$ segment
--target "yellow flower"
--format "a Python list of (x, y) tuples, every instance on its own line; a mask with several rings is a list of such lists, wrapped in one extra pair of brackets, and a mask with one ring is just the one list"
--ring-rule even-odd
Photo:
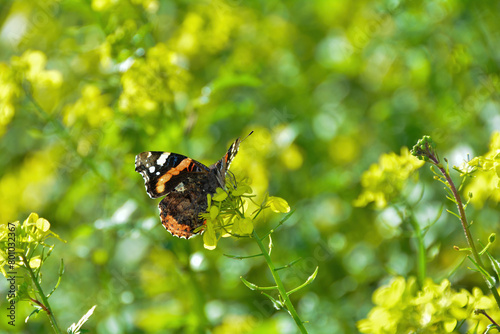
[(2, 135), (4, 131), (6, 125), (9, 124), (14, 115), (15, 111), (15, 101), (20, 97), (21, 93), (21, 88), (19, 84), (15, 81), (15, 75), (12, 69), (8, 65), (4, 63), (0, 63), (0, 135)]
[[(208, 210), (200, 215), (205, 221), (203, 239), (205, 248), (211, 250), (215, 249), (220, 238), (234, 236), (234, 237), (251, 236), (254, 230), (254, 224), (257, 217), (263, 212), (268, 211), (272, 211), (276, 213), (286, 213), (290, 211), (290, 207), (284, 199), (277, 197), (266, 197), (259, 205), (255, 200), (255, 195), (250, 195), (254, 190), (247, 184), (241, 180), (233, 184), (228, 177), (228, 189), (224, 190), (218, 188), (215, 194), (208, 196)], [(250, 204), (253, 204), (250, 210)]]
[(384, 208), (388, 203), (399, 195), (407, 179), (419, 168), (424, 164), (424, 162), (409, 154), (409, 150), (405, 147), (402, 147), (400, 156), (394, 153), (384, 154), (380, 157), (378, 164), (374, 164), (370, 166), (369, 170), (364, 172), (361, 178), (361, 183), (364, 189), (362, 193), (354, 202), (354, 206), (365, 206), (374, 201), (377, 208)]
[(480, 156), (473, 159), (463, 166), (461, 168), (463, 175), (467, 172), (474, 171), (472, 174), (473, 178), (469, 184), (465, 188), (465, 193), (467, 194), (472, 193), (471, 203), (480, 208), (483, 206), (486, 200), (490, 199), (497, 203), (500, 202), (500, 132), (494, 132), (490, 142), (490, 149), (484, 156)]
[[(465, 290), (455, 291), (447, 279), (436, 285), (430, 278), (425, 280), (423, 287), (419, 291), (415, 279), (411, 277), (407, 281), (402, 277), (397, 277), (391, 283), (376, 290), (373, 295), (375, 305), (366, 318), (358, 322), (357, 326), (361, 333), (381, 334), (390, 333), (412, 333), (416, 332), (423, 333), (457, 333), (456, 326), (466, 318), (471, 328), (474, 328), (478, 318), (473, 318), (472, 313), (481, 300), (483, 304), (485, 300), (480, 292), (476, 291), (472, 294)], [(485, 303), (486, 307), (494, 303)], [(487, 302), (492, 301), (486, 297)]]
[(270, 196), (272, 197), (269, 197), (267, 203), (273, 212), (280, 213), (286, 213), (290, 212), (290, 208), (286, 200), (283, 199), (279, 197)]
[(48, 86), (59, 87), (62, 83), (62, 75), (59, 71), (53, 70), (45, 70), (47, 59), (46, 55), (40, 51), (27, 50), (21, 57), (12, 57), (11, 61), (13, 68), (24, 76), (29, 81), (33, 84), (44, 86)]
[[(500, 312), (493, 296), (492, 295), (486, 296), (483, 293), (479, 288), (475, 287), (472, 291), (472, 296), (470, 300), (471, 307), (473, 310), (478, 309), (484, 310), (492, 319), (500, 319)], [(481, 314), (476, 314), (473, 312), (467, 319), (467, 323), (470, 328), (477, 328), (476, 333), (484, 333), (487, 328), (491, 323), (488, 318)]]
[(119, 108), (126, 112), (143, 114), (158, 111), (159, 106), (165, 103), (171, 103), (175, 97), (183, 94), (187, 89), (187, 85), (190, 78), (188, 73), (182, 65), (183, 61), (182, 57), (168, 48), (163, 44), (159, 43), (148, 50), (145, 58), (136, 59), (132, 65), (123, 75), (121, 79), (123, 91), (119, 99)]
[(99, 127), (107, 121), (111, 119), (113, 115), (112, 109), (108, 106), (109, 102), (109, 99), (106, 95), (102, 95), (100, 89), (94, 85), (88, 84), (83, 87), (82, 92), (82, 97), (77, 101), (74, 104), (66, 106), (63, 111), (64, 123), (68, 126), (72, 126), (77, 122), (84, 120), (93, 128)]
[(16, 56), (12, 56), (10, 66), (5, 63), (0, 63), (0, 137), (4, 132), (6, 127), (10, 122), (15, 114), (16, 104), (23, 91), (22, 85), (25, 80), (31, 84), (32, 93), (40, 104), (54, 105), (58, 102), (57, 95), (53, 95), (61, 85), (63, 80), (62, 75), (59, 71), (45, 69), (47, 58), (43, 52), (39, 51), (27, 50), (20, 57)]

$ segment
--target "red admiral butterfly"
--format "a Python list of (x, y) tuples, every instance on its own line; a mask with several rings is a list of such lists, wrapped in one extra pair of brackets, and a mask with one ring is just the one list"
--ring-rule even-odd
[(214, 194), (219, 186), (225, 188), (225, 177), (231, 163), (238, 151), (241, 141), (239, 137), (229, 148), (226, 154), (218, 161), (209, 167), (195, 160), (180, 154), (155, 151), (139, 153), (135, 159), (135, 171), (140, 173), (144, 179), (147, 193), (152, 199), (167, 195), (159, 204), (160, 216), (163, 226), (174, 236), (188, 239), (199, 232), (195, 230), (206, 223), (199, 215), (208, 209), (207, 194)]

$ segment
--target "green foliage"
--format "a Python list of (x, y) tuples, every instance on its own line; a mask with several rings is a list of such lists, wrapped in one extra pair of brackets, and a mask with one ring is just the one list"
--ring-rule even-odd
[(247, 237), (251, 236), (254, 229), (254, 222), (260, 214), (265, 214), (266, 208), (276, 213), (288, 213), (290, 210), (288, 203), (282, 198), (272, 196), (270, 197), (266, 196), (260, 205), (251, 199), (256, 195), (252, 195), (253, 189), (247, 184), (240, 181), (237, 186), (231, 183), (231, 178), (229, 178), (227, 183), (231, 184), (226, 191), (218, 188), (216, 193), (212, 196), (208, 196), (208, 208), (206, 213), (202, 215), (206, 222), (203, 238), (205, 248), (212, 250), (215, 249), (220, 238), (232, 236), (239, 237)]
[[(289, 297), (293, 293), (298, 291), (314, 281), (318, 272), (318, 266), (314, 272), (304, 283), (287, 292), (277, 271), (291, 266), (276, 268), (271, 256), (273, 246), (272, 235), (276, 230), (280, 226), (289, 218), (290, 214), (280, 221), (277, 227), (267, 233), (262, 239), (254, 229), (254, 224), (259, 216), (265, 214), (266, 208), (276, 213), (290, 213), (290, 207), (283, 198), (266, 196), (260, 205), (252, 200), (252, 188), (247, 184), (240, 181), (237, 187), (234, 177), (227, 180), (229, 185), (227, 191), (219, 188), (213, 196), (208, 195), (208, 205), (207, 212), (202, 214), (206, 224), (203, 239), (205, 248), (211, 250), (215, 249), (220, 238), (231, 236), (239, 238), (244, 237), (251, 237), (259, 247), (260, 253), (250, 256), (241, 256), (225, 255), (231, 258), (240, 260), (262, 256), (265, 259), (276, 285), (268, 287), (261, 287), (240, 277), (242, 281), (249, 289), (259, 291), (271, 301), (275, 309), (279, 310), (285, 308), (294, 320), (301, 333), (307, 333), (303, 323), (296, 311)], [(278, 300), (265, 292), (271, 290), (278, 290)], [(266, 251), (263, 242), (267, 237), (269, 241), (269, 245)], [(254, 207), (253, 212), (249, 211)]]
[[(65, 243), (57, 234), (50, 230), (51, 224), (45, 219), (40, 217), (35, 213), (31, 213), (27, 219), (21, 224), (17, 221), (13, 223), (4, 224), (0, 225), (0, 243), (2, 247), (0, 251), (0, 269), (5, 277), (12, 280), (16, 286), (15, 296), (7, 295), (9, 301), (14, 299), (16, 303), (23, 302), (30, 302), (35, 308), (26, 319), (26, 323), (34, 315), (43, 312), (47, 315), (54, 333), (62, 333), (49, 303), (49, 299), (60, 285), (64, 271), (64, 263), (62, 259), (58, 275), (58, 279), (52, 290), (47, 295), (42, 288), (42, 268), (54, 249), (54, 245), (49, 245), (46, 240), (53, 237)], [(67, 329), (69, 334), (79, 334), (81, 328), (92, 314), (95, 306), (76, 324)], [(18, 281), (18, 277), (23, 277), (22, 282)], [(17, 274), (20, 269), (23, 276)]]
[(70, 334), (80, 334), (84, 331), (81, 331), (82, 326), (88, 321), (90, 317), (93, 313), (96, 307), (96, 305), (95, 305), (76, 323), (74, 323), (68, 328), (67, 333)]
[[(454, 248), (471, 254), (467, 256), (473, 265), (473, 270), (480, 273), (492, 295), (484, 296), (479, 288), (474, 287), (472, 294), (464, 290), (457, 293), (451, 289), (451, 283), (447, 280), (442, 281), (437, 287), (430, 278), (424, 278), (423, 271), (418, 285), (416, 280), (411, 278), (406, 283), (404, 278), (400, 277), (393, 281), (389, 287), (381, 287), (373, 294), (373, 299), (376, 306), (368, 313), (368, 318), (357, 323), (361, 332), (370, 333), (393, 333), (418, 331), (424, 333), (442, 332), (447, 333), (457, 332), (464, 322), (468, 325), (469, 333), (486, 333), (493, 329), (500, 330), (496, 320), (500, 315), (500, 296), (498, 292), (498, 261), (487, 251), (497, 238), (494, 233), (490, 234), (487, 245), (478, 253), (465, 212), (465, 208), (460, 195), (449, 173), (449, 167), (442, 164), (436, 151), (436, 145), (429, 136), (424, 136), (412, 149), (412, 155), (431, 164), (431, 168), (435, 174), (434, 178), (444, 184), (448, 194), (447, 198), (457, 206), (458, 213), (447, 210), (451, 214), (457, 217), (462, 225), (468, 247), (463, 249), (456, 247)], [(473, 163), (467, 162), (464, 167), (455, 169), (462, 172), (462, 177), (470, 177), (478, 173), (490, 173), (495, 163), (490, 158), (478, 157), (472, 159)], [(490, 273), (481, 258), (486, 253), (496, 275)], [(422, 265), (426, 265), (425, 257), (420, 259)], [(413, 224), (418, 236), (419, 230), (417, 225)], [(419, 237), (420, 248), (423, 248), (422, 239)], [(483, 315), (482, 321), (478, 322), (478, 315)], [(494, 138), (499, 136), (495, 133)]]
[[(54, 246), (46, 243), (47, 239), (53, 237), (65, 243), (57, 234), (50, 230), (51, 224), (45, 219), (39, 217), (36, 213), (32, 213), (21, 225), (18, 221), (11, 223), (0, 225), (0, 242), (2, 243), (0, 269), (3, 275), (7, 277), (7, 266), (11, 269), (20, 268), (29, 268), (33, 269), (35, 274), (38, 274), (43, 264), (51, 254)], [(14, 260), (9, 260), (7, 249), (12, 246), (10, 244), (14, 244), (16, 256)]]
[[(209, 165), (222, 155), (228, 143), (254, 129), (230, 168), (234, 174), (249, 181), (257, 206), (244, 209), (248, 215), (264, 202), (266, 192), (286, 199), (295, 212), (265, 246), (271, 244), (273, 261), (288, 291), (300, 286), (320, 267), (314, 282), (289, 297), (310, 333), (357, 333), (356, 321), (365, 318), (373, 305), (370, 298), (375, 288), (393, 277), (415, 277), (420, 290), (430, 276), (435, 283), (447, 278), (454, 287), (473, 291), (475, 287), (487, 288), (482, 275), (463, 269), (460, 262), (480, 271), (467, 257), (472, 252), (454, 215), (440, 214), (447, 209), (460, 216), (453, 203), (443, 200), (442, 186), (401, 147), (411, 147), (424, 134), (430, 134), (440, 153), (467, 175), (463, 184), (457, 186), (467, 211), (469, 227), (487, 273), (494, 278), (499, 244), (485, 242), (500, 227), (496, 164), (497, 139), (486, 145), (498, 126), (500, 79), (498, 24), (499, 2), (427, 1), (244, 1), (222, 0), (193, 1), (171, 0), (2, 0), (0, 12), (0, 224), (21, 220), (36, 211), (69, 243), (59, 244), (52, 254), (63, 258), (67, 271), (49, 303), (66, 328), (96, 303), (100, 304), (84, 327), (93, 333), (284, 333), (293, 326), (287, 312), (277, 311), (269, 298), (246, 288), (238, 276), (261, 287), (275, 285), (264, 256), (240, 262), (224, 256), (223, 252), (244, 257), (260, 253), (253, 238), (225, 238), (214, 229), (215, 250), (207, 251), (202, 236), (186, 241), (168, 236), (159, 222), (156, 204), (147, 198), (140, 175), (134, 172), (134, 155), (152, 150), (181, 153)], [(0, 332), (51, 332), (44, 315), (22, 322), (34, 308), (27, 303), (18, 303), (16, 328), (0, 321)], [(50, 291), (58, 280), (60, 264), (53, 256), (43, 264), (43, 291)], [(251, 225), (260, 234), (278, 224), (281, 217), (268, 208)], [(243, 234), (250, 231), (250, 221), (242, 219), (235, 226)], [(279, 291), (263, 291), (280, 304)], [(0, 314), (4, 320), (7, 300), (2, 298)], [(281, 204), (271, 203), (279, 212)]]

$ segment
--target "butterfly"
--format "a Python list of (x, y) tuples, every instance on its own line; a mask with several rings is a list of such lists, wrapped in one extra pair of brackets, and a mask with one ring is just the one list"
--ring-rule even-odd
[(215, 193), (218, 187), (225, 188), (226, 175), (231, 163), (238, 151), (241, 141), (239, 137), (231, 145), (224, 156), (211, 166), (207, 166), (189, 157), (175, 153), (156, 151), (142, 152), (135, 157), (135, 171), (141, 174), (144, 180), (147, 193), (152, 198), (157, 198), (165, 196), (159, 203), (160, 218), (165, 229), (175, 236), (188, 239), (202, 231), (201, 227), (206, 223), (199, 215), (206, 211), (208, 206), (207, 195)]

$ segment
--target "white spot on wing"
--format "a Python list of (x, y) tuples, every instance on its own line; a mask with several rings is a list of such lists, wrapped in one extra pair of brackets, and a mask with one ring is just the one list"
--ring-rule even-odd
[(162, 166), (163, 166), (170, 154), (170, 153), (165, 152), (167, 153), (163, 153), (158, 159), (156, 163), (157, 165)]
[(151, 173), (155, 172), (155, 168), (156, 169), (154, 166), (150, 166), (152, 167), (149, 167), (149, 172)]

